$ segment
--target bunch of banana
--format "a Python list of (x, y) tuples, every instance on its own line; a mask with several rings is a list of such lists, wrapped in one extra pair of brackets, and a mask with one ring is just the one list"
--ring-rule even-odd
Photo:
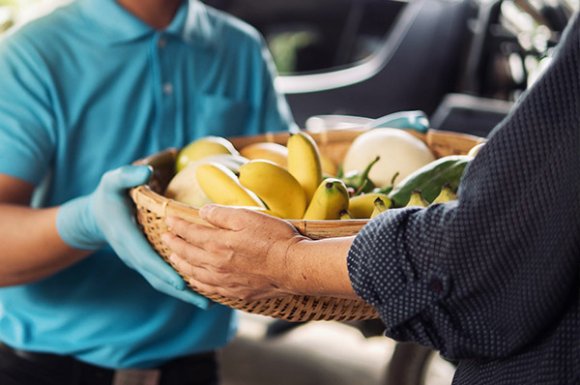
[(373, 201), (374, 207), (374, 208), (371, 214), (370, 219), (374, 218), (389, 208), (381, 198), (377, 198)]
[(207, 163), (199, 166), (196, 171), (196, 177), (201, 188), (206, 195), (212, 202), (224, 205), (239, 206), (251, 206), (266, 207), (254, 192), (242, 186), (238, 178), (231, 170), (220, 164), (214, 163)]
[(383, 206), (387, 209), (392, 207), (392, 202), (390, 198), (385, 194), (377, 193), (369, 193), (365, 194), (359, 195), (354, 196), (349, 199), (349, 211), (350, 215), (354, 218), (360, 219), (371, 218), (372, 214), (375, 209), (376, 205), (375, 201), (377, 200), (381, 201)]
[(222, 154), (209, 156), (195, 161), (190, 162), (179, 172), (172, 178), (164, 194), (170, 198), (197, 208), (212, 202), (203, 191), (199, 184), (196, 176), (197, 168), (203, 164), (214, 163), (221, 164), (235, 173), (239, 173), (239, 168), (248, 160), (238, 155)]
[(457, 196), (455, 192), (449, 186), (445, 185), (446, 186), (443, 186), (440, 192), (435, 199), (434, 199), (432, 203), (434, 204), (439, 203), (443, 203), (458, 199), (457, 198)]
[(285, 218), (302, 218), (306, 209), (307, 199), (305, 191), (296, 179), (284, 168), (272, 162), (265, 160), (253, 160), (240, 167), (239, 181), (243, 186), (252, 191), (265, 203), (268, 208), (278, 216)]
[(430, 202), (424, 198), (422, 193), (420, 190), (416, 190), (411, 193), (409, 201), (405, 207), (412, 207), (416, 206), (421, 207), (427, 207), (431, 204), (445, 203), (457, 199), (457, 195), (450, 186), (446, 185), (441, 188), (439, 193), (434, 200)]
[(417, 190), (411, 193), (410, 198), (406, 206), (407, 207), (427, 207), (429, 204), (422, 196), (421, 192)]
[(303, 132), (297, 132), (290, 135), (287, 143), (288, 153), (288, 170), (298, 181), (306, 193), (308, 201), (311, 201), (322, 179), (322, 171), (319, 151), (316, 143), (311, 136)]
[(349, 205), (349, 195), (346, 186), (342, 180), (335, 178), (327, 178), (318, 186), (308, 207), (304, 215), (304, 219), (309, 220), (329, 220), (340, 219), (348, 209)]
[[(232, 206), (250, 207), (262, 212), (288, 219), (339, 219), (341, 211), (348, 210), (348, 194), (342, 181), (322, 178), (322, 159), (315, 141), (307, 133), (299, 132), (290, 136), (286, 147), (279, 144), (269, 143), (258, 143), (244, 147), (238, 156), (236, 150), (227, 145), (227, 140), (219, 140), (213, 137), (200, 139), (185, 147), (181, 152), (179, 167), (185, 170), (175, 176), (168, 197), (190, 197), (184, 203), (199, 205), (212, 202)], [(235, 169), (217, 161), (215, 154), (211, 159), (207, 154), (229, 152), (228, 158), (244, 159)], [(184, 188), (195, 186), (195, 194), (182, 194)], [(320, 185), (329, 187), (317, 190)], [(199, 156), (201, 160), (191, 161)], [(186, 160), (184, 154), (189, 155)]]
[(337, 178), (323, 178), (322, 171), (322, 159), (316, 142), (306, 132), (298, 132), (291, 135), (288, 141), (288, 171), (292, 174), (302, 187), (306, 194), (308, 205), (304, 214), (303, 219), (310, 220), (332, 220), (350, 218), (348, 211), (349, 203), (349, 195), (347, 187), (343, 181)]
[[(300, 131), (290, 135), (286, 146), (272, 143), (258, 143), (241, 148), (240, 155), (225, 142), (212, 138), (205, 138), (187, 147), (189, 151), (180, 153), (189, 155), (189, 161), (201, 154), (211, 152), (228, 153), (227, 158), (243, 159), (238, 167), (232, 168), (206, 157), (187, 167), (188, 172), (181, 172), (172, 186), (196, 185), (195, 197), (184, 203), (215, 203), (232, 206), (252, 207), (256, 210), (287, 219), (326, 220), (370, 218), (376, 210), (384, 211), (393, 205), (387, 194), (369, 193), (350, 198), (347, 184), (342, 179), (323, 176), (322, 163), (331, 163), (336, 173), (336, 167), (329, 159), (322, 156), (315, 141), (305, 132)], [(368, 172), (378, 159), (361, 172), (344, 179), (359, 193), (367, 191), (364, 187), (368, 179)], [(172, 189), (171, 193), (176, 197), (180, 196)], [(194, 183), (186, 182), (192, 178)], [(200, 146), (205, 143), (206, 147)]]

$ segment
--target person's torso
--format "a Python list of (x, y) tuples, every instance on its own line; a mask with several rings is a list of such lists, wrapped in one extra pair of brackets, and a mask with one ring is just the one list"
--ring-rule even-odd
[[(134, 40), (107, 44), (100, 44), (101, 29), (89, 20), (77, 2), (44, 19), (27, 35), (35, 40), (30, 43), (42, 58), (54, 111), (53, 131), (56, 143), (48, 174), (35, 193), (33, 204), (37, 207), (57, 205), (72, 198), (92, 192), (104, 172), (169, 147), (181, 147), (196, 138), (207, 135), (231, 136), (258, 133), (258, 128), (246, 125), (263, 88), (251, 80), (252, 68), (260, 56), (251, 48), (256, 46), (242, 34), (232, 34), (237, 39), (220, 41), (220, 46), (206, 46), (197, 42), (188, 44), (176, 35), (153, 31)], [(101, 251), (51, 277), (32, 284), (0, 289), (0, 340), (19, 348), (73, 355), (82, 360), (108, 367), (144, 367), (156, 365), (173, 357), (216, 348), (225, 344), (232, 337), (234, 326), (231, 310), (218, 304), (205, 311), (155, 291), (141, 276), (127, 267), (109, 250)]]

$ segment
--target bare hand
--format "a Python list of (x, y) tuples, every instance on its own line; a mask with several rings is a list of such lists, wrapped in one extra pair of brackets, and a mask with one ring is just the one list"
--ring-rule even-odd
[(171, 263), (185, 278), (188, 283), (207, 295), (214, 294), (246, 300), (252, 300), (277, 297), (295, 293), (288, 286), (287, 263), (287, 255), (290, 248), (306, 238), (300, 235), (292, 225), (285, 221), (252, 210), (213, 205), (207, 205), (199, 211), (200, 217), (215, 227), (211, 227), (192, 223), (173, 217), (166, 219), (171, 232), (163, 235), (163, 240), (173, 252), (170, 258)]

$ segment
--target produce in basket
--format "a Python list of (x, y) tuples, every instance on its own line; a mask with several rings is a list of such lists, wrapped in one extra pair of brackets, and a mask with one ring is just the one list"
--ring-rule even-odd
[(242, 186), (237, 176), (231, 170), (220, 164), (214, 163), (207, 163), (199, 166), (196, 171), (196, 176), (201, 188), (204, 192), (213, 202), (224, 205), (241, 206), (251, 206), (264, 207), (263, 203), (254, 192)]
[(216, 136), (208, 136), (194, 141), (181, 149), (176, 158), (176, 171), (178, 172), (184, 169), (191, 162), (202, 159), (209, 156), (221, 154), (238, 155), (240, 154), (238, 152), (230, 141), (225, 138)]
[[(167, 150), (137, 162), (150, 165), (154, 168), (153, 177), (148, 184), (131, 189), (131, 196), (137, 207), (137, 219), (149, 241), (162, 257), (168, 261), (171, 251), (161, 239), (161, 235), (167, 231), (166, 217), (175, 216), (197, 223), (205, 223), (199, 216), (196, 208), (183, 204), (162, 195), (171, 177), (178, 178), (174, 175), (177, 150)], [(249, 301), (206, 293), (201, 288), (191, 287), (195, 290), (224, 305), (248, 312), (294, 321), (321, 320), (359, 320), (379, 317), (376, 310), (370, 305), (359, 299), (354, 300), (334, 297), (302, 296), (289, 296), (273, 299), (266, 299)], [(341, 211), (339, 220), (318, 220), (290, 219), (290, 223), (302, 234), (313, 239), (356, 235), (366, 223), (366, 219), (357, 219), (353, 214), (362, 206), (368, 216), (378, 216), (394, 203), (384, 194), (389, 188), (381, 188), (381, 200), (373, 199), (375, 192), (350, 198), (348, 204), (352, 213)], [(421, 136), (438, 157), (454, 154), (465, 154), (481, 139), (454, 133), (430, 132)], [(362, 133), (358, 130), (342, 130), (323, 134), (313, 134), (319, 147), (320, 152), (332, 159), (335, 165), (339, 165), (353, 140)], [(251, 137), (229, 138), (238, 150), (249, 144), (270, 140), (280, 144), (287, 143), (288, 133), (277, 133), (272, 135)], [(254, 206), (255, 210), (269, 213), (267, 209)], [(268, 183), (268, 177), (263, 182)]]
[(392, 206), (392, 202), (390, 198), (385, 194), (379, 193), (368, 193), (351, 197), (349, 201), (349, 207), (348, 209), (352, 218), (370, 218), (376, 206), (375, 202), (377, 199), (381, 200), (386, 210)]
[(304, 219), (309, 220), (334, 220), (339, 219), (344, 212), (348, 210), (349, 204), (349, 195), (346, 186), (342, 180), (335, 178), (327, 178), (319, 185), (304, 215)]
[(302, 218), (307, 206), (307, 197), (305, 192), (301, 185), (288, 170), (284, 168), (266, 160), (254, 160), (246, 164), (240, 168), (239, 178), (240, 182), (243, 186), (256, 193), (258, 196), (275, 215), (285, 218)]
[(291, 135), (287, 145), (289, 154), (288, 161), (288, 170), (298, 181), (306, 193), (308, 201), (310, 201), (318, 188), (322, 178), (322, 170), (318, 146), (311, 136), (303, 132), (298, 132)]
[(403, 130), (391, 128), (378, 128), (367, 131), (354, 140), (345, 157), (343, 165), (345, 173), (362, 170), (379, 155), (380, 159), (376, 165), (369, 173), (370, 180), (378, 187), (383, 187), (389, 184), (394, 174), (398, 173), (400, 179), (404, 178), (412, 172), (435, 159), (434, 155), (425, 143), (411, 134)]
[(432, 203), (443, 203), (458, 199), (457, 198), (457, 196), (455, 192), (447, 185), (441, 189), (441, 190), (437, 197), (434, 199)]
[(199, 160), (190, 162), (179, 172), (172, 178), (165, 192), (167, 197), (189, 205), (193, 207), (199, 207), (212, 202), (202, 189), (198, 181), (196, 174), (197, 169), (201, 164), (216, 163), (221, 164), (238, 174), (240, 166), (249, 160), (237, 155), (221, 154), (206, 157)]
[[(215, 155), (192, 162), (175, 176), (167, 188), (166, 196), (198, 208), (210, 202), (229, 205), (261, 207), (273, 215), (288, 219), (323, 220), (367, 219), (391, 207), (404, 207), (408, 205), (413, 192), (417, 192), (410, 204), (423, 206), (453, 199), (463, 171), (470, 158), (466, 156), (452, 156), (430, 161), (434, 156), (424, 142), (401, 130), (380, 128), (368, 131), (355, 139), (346, 153), (345, 162), (350, 167), (359, 162), (361, 166), (342, 175), (329, 175), (321, 170), (323, 162), (331, 162), (328, 157), (323, 157), (316, 142), (307, 132), (297, 132), (289, 136), (286, 147), (281, 144), (263, 142), (253, 143), (240, 149), (241, 154), (253, 159), (249, 162), (245, 157), (231, 154), (238, 151), (226, 138), (224, 142), (213, 137), (200, 139), (184, 148), (198, 148), (196, 156), (207, 150), (199, 150), (200, 143), (206, 143), (211, 151), (229, 151), (227, 155)], [(393, 185), (402, 170), (407, 174), (413, 163), (411, 172), (399, 184)], [(380, 154), (371, 157), (378, 143), (384, 146)], [(371, 178), (372, 174), (381, 175), (378, 188)], [(391, 158), (405, 150), (409, 151), (395, 160)], [(178, 162), (183, 160), (183, 149), (178, 156)], [(382, 157), (387, 157), (388, 165), (384, 166)], [(440, 196), (445, 185), (448, 189)], [(376, 198), (382, 201), (377, 205)]]
[(240, 155), (250, 160), (268, 160), (273, 162), (282, 167), (287, 168), (288, 158), (288, 149), (284, 146), (278, 143), (264, 142), (259, 142), (251, 144), (240, 149)]
[(428, 203), (433, 202), (435, 198), (439, 195), (443, 187), (447, 186), (451, 191), (455, 193), (459, 185), (461, 177), (465, 169), (472, 158), (465, 155), (451, 155), (434, 161), (416, 170), (406, 178), (394, 187), (389, 196), (397, 207), (402, 207), (407, 205), (411, 197), (413, 192), (420, 192), (421, 197)]
[(385, 204), (384, 200), (379, 197), (373, 201), (374, 207), (372, 212), (370, 218), (373, 218), (377, 216), (388, 209), (389, 207)]

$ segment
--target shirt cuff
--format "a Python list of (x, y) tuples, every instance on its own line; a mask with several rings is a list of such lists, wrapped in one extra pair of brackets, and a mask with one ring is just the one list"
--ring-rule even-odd
[(414, 242), (409, 242), (409, 237), (420, 237), (409, 225), (410, 218), (422, 209), (415, 208), (390, 210), (369, 222), (356, 237), (351, 247), (347, 260), (349, 274), (353, 288), (358, 295), (377, 309), (387, 328), (387, 334), (397, 335), (397, 329), (407, 322), (417, 317), (428, 308), (446, 296), (450, 288), (448, 276), (437, 266), (419, 266), (413, 262), (412, 250), (416, 249)]

